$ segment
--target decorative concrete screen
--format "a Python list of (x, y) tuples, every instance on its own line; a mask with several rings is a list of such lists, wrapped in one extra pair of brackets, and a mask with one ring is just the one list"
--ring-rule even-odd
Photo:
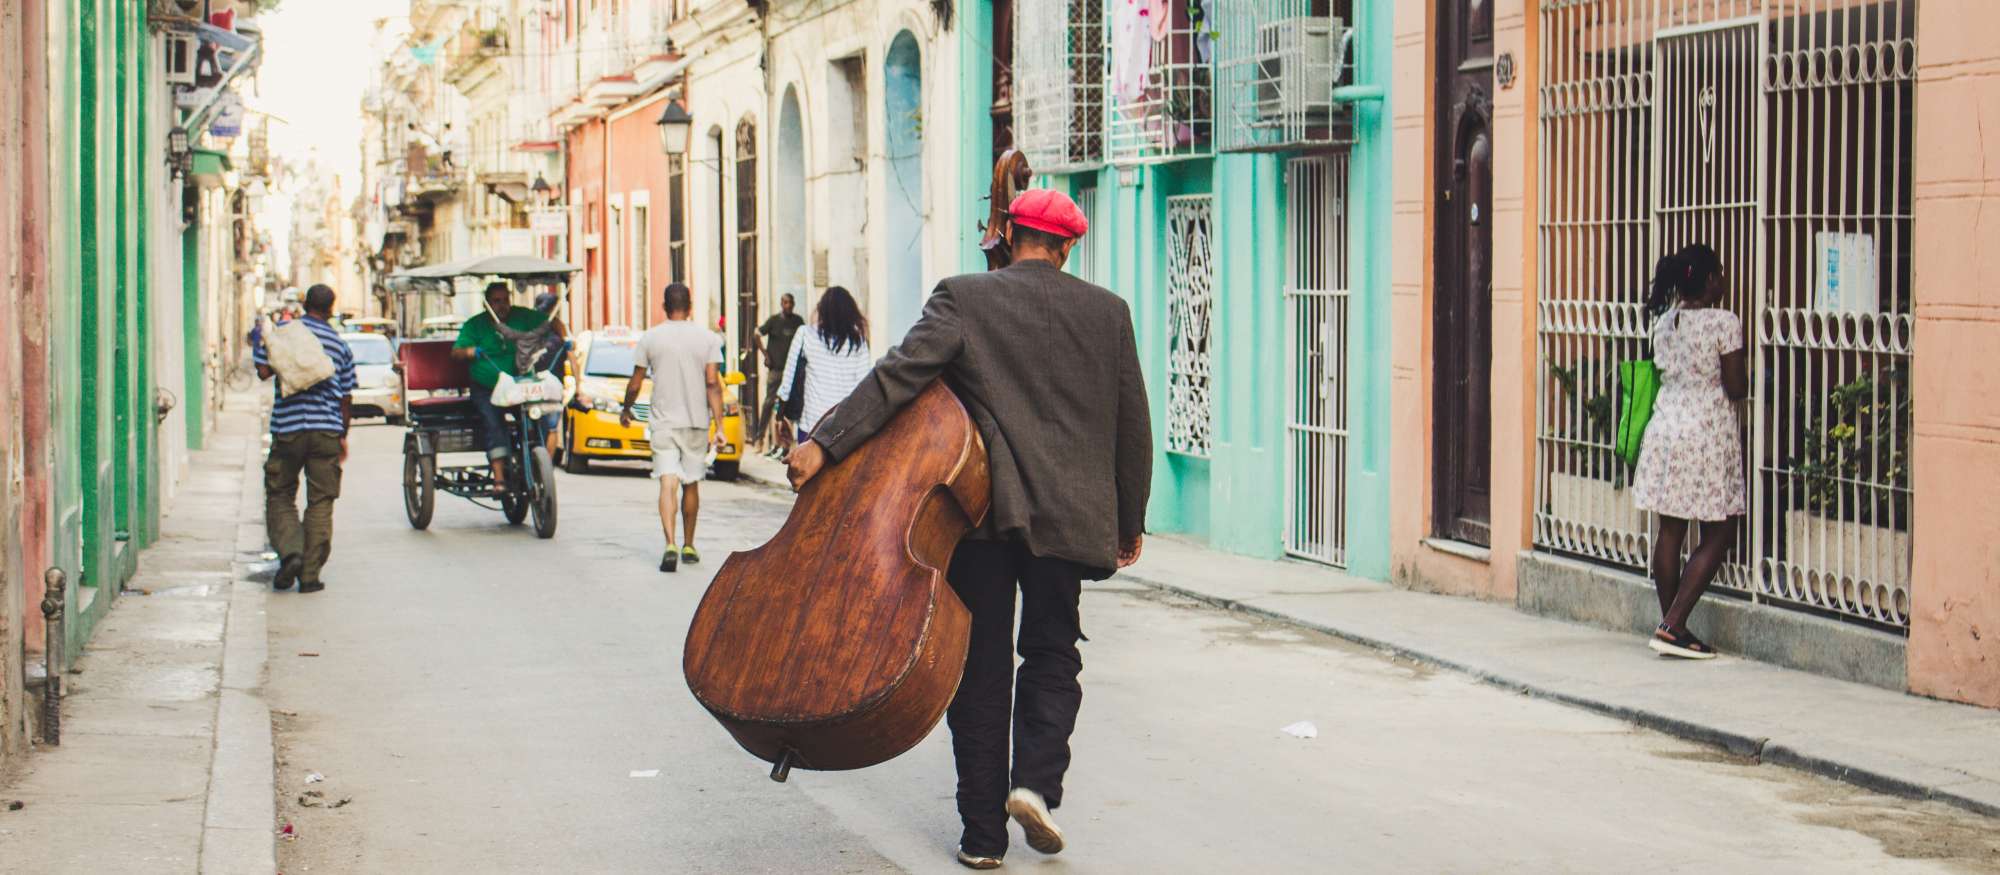
[(1717, 581), (1758, 601), (1801, 606), (1894, 628), (1907, 626), (1910, 578), (1911, 161), (1916, 61), (1914, 0), (1708, 0), (1565, 0), (1541, 4), (1539, 334), (1542, 353), (1535, 535), (1537, 547), (1640, 570), (1647, 566), (1653, 522), (1632, 508), (1625, 471), (1610, 456), (1617, 362), (1648, 355), (1642, 301), (1654, 261), (1688, 243), (1703, 242), (1720, 252), (1730, 287), (1728, 305), (1745, 318), (1753, 396), (1743, 408), (1751, 507), (1735, 559)]
[(1349, 71), (1347, 59), (1353, 36), (1342, 14), (1351, 4), (1326, 0), (1209, 0), (1217, 82), (1217, 135), (1222, 151), (1286, 150), (1328, 146), (1352, 141), (1351, 115), (1333, 101), (1333, 91)]
[(1211, 351), (1215, 272), (1213, 244), (1213, 199), (1205, 195), (1168, 197), (1167, 270), (1167, 306), (1169, 346), (1166, 451), (1205, 459), (1210, 456), (1214, 414)]

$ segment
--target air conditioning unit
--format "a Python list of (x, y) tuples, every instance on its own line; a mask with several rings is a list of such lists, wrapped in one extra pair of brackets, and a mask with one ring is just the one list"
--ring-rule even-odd
[(193, 87), (196, 83), (196, 73), (197, 41), (192, 34), (168, 33), (163, 38), (163, 52), (165, 67), (164, 79), (168, 84)]
[(1342, 39), (1346, 29), (1338, 17), (1308, 16), (1273, 21), (1258, 27), (1256, 49), (1259, 60), (1253, 105), (1258, 121), (1275, 123), (1302, 118), (1309, 122), (1325, 122), (1332, 114), (1332, 92), (1343, 64)]

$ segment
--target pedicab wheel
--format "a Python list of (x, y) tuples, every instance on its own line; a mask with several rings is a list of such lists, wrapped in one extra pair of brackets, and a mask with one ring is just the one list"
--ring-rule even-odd
[(712, 479), (725, 482), (734, 482), (740, 478), (740, 460), (718, 460), (713, 463), (711, 475)]
[(435, 501), (435, 456), (418, 453), (412, 450), (405, 453), (404, 476), (404, 497), (407, 517), (414, 529), (425, 530), (433, 516)]
[(520, 483), (516, 479), (500, 498), (506, 521), (511, 525), (519, 525), (528, 517), (530, 501)]
[(535, 474), (535, 483), (532, 496), (533, 527), (538, 538), (549, 539), (555, 534), (557, 526), (557, 509), (556, 482), (554, 478), (554, 467), (549, 450), (541, 445), (532, 450), (531, 456)]

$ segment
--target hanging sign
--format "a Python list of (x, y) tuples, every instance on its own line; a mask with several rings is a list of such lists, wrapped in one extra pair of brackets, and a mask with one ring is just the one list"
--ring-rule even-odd
[(561, 236), (567, 232), (567, 215), (565, 210), (560, 208), (534, 210), (530, 214), (530, 229), (536, 236)]
[(1872, 314), (1879, 312), (1879, 260), (1874, 236), (1864, 233), (1819, 232), (1814, 235), (1814, 257), (1815, 308), (1824, 312)]
[(229, 139), (239, 136), (242, 132), (245, 109), (240, 95), (233, 91), (225, 93), (220, 99), (209, 132), (217, 138)]

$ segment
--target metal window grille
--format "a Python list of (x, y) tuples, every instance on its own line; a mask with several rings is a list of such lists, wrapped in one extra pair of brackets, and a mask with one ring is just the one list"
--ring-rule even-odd
[[(1103, 284), (1100, 272), (1098, 243), (1103, 239), (1103, 235), (1086, 235), (1076, 244), (1073, 256), (1076, 275), (1090, 282)], [(1097, 224), (1098, 189), (1094, 184), (1079, 189), (1076, 200), (1079, 208), (1093, 227)]]
[[(1169, 23), (1147, 44), (1144, 39), (1121, 40), (1118, 33), (1124, 20), (1116, 10), (1106, 16), (1106, 93), (1109, 159), (1114, 164), (1126, 165), (1212, 156), (1214, 151), (1213, 56), (1215, 33), (1211, 24), (1190, 22), (1186, 3), (1169, 4)], [(1126, 67), (1133, 75), (1121, 75), (1121, 51), (1146, 51), (1148, 61), (1141, 75), (1135, 65)], [(1108, 0), (1117, 10), (1126, 5), (1127, 0)]]
[(1647, 354), (1642, 299), (1655, 259), (1690, 242), (1706, 242), (1721, 253), (1731, 288), (1727, 302), (1748, 324), (1753, 383), (1746, 421), (1751, 508), (1739, 549), (1716, 583), (1762, 601), (1799, 606), (1892, 627), (1907, 627), (1910, 574), (1911, 159), (1916, 58), (1913, 0), (1714, 0), (1567, 0), (1542, 6), (1539, 335), (1545, 363), (1541, 378), (1535, 544), (1639, 570), (1646, 567), (1653, 528), (1623, 489), (1624, 471), (1610, 457), (1616, 363)]
[(1215, 19), (1216, 66), (1219, 146), (1224, 152), (1294, 149), (1352, 142), (1351, 116), (1333, 101), (1333, 90), (1347, 71), (1346, 57), (1352, 33), (1338, 12), (1349, 4), (1325, 0), (1211, 0), (1207, 5)]
[(1210, 457), (1214, 410), (1211, 388), (1211, 350), (1214, 274), (1213, 247), (1213, 200), (1209, 195), (1168, 197), (1167, 276), (1168, 353), (1167, 452), (1203, 458)]
[(1347, 158), (1343, 155), (1291, 159), (1287, 166), (1287, 278), (1285, 288), (1288, 380), (1286, 553), (1342, 567), (1346, 561), (1347, 371), (1349, 295), (1346, 222)]
[(1040, 172), (1063, 173), (1094, 168), (1104, 161), (1105, 26), (1103, 0), (1020, 0), (1014, 15), (1013, 80), (1014, 144), (1028, 157), (1031, 167)]

